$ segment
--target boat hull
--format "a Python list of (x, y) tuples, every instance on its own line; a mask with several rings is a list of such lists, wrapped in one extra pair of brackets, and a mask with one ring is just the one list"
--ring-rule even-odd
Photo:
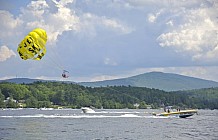
[(178, 116), (181, 118), (185, 118), (193, 116), (195, 114), (182, 114)]
[(88, 107), (83, 107), (80, 109), (84, 112), (82, 113), (94, 113), (96, 112), (92, 109)]

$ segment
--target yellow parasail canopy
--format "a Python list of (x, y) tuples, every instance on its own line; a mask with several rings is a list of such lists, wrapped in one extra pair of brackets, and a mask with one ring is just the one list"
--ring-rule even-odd
[(39, 60), (45, 55), (46, 51), (46, 47), (45, 47), (47, 40), (47, 36), (46, 31), (40, 28), (37, 28), (32, 31), (26, 36), (24, 38), (19, 45), (17, 49), (17, 51), (22, 59), (26, 60), (28, 59)]

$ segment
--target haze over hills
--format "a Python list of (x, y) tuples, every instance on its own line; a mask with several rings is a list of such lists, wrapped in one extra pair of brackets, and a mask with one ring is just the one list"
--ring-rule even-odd
[[(150, 73), (146, 73), (126, 78), (117, 79), (93, 82), (83, 82), (77, 83), (80, 85), (92, 87), (96, 87), (115, 86), (127, 86), (142, 87), (153, 88), (168, 91), (188, 90), (195, 89), (207, 88), (214, 87), (218, 87), (218, 82), (207, 80), (191, 77), (176, 74), (159, 72), (148, 72)], [(29, 79), (27, 78), (13, 78), (15, 79), (0, 80), (0, 82), (5, 82), (20, 83), (18, 84), (24, 83), (26, 84), (35, 82), (40, 81), (45, 82), (50, 80)], [(76, 82), (66, 81), (58, 81), (61, 82), (70, 83), (74, 83)], [(49, 82), (53, 82), (55, 81), (51, 81)]]
[(39, 81), (46, 81), (44, 80), (35, 79), (23, 78), (11, 78), (13, 79), (0, 80), (0, 82), (4, 82), (15, 83), (20, 84), (24, 83), (27, 84)]
[(214, 87), (218, 87), (218, 82), (207, 80), (191, 77), (175, 74), (170, 73), (156, 72), (148, 72), (150, 73), (146, 73), (134, 76), (127, 78), (117, 79), (113, 80), (109, 80), (93, 82), (84, 82), (78, 83), (85, 86), (96, 87), (103, 86), (101, 87), (107, 86), (111, 86), (115, 85), (117, 86), (122, 85), (127, 86), (144, 87), (153, 88), (168, 91), (187, 90), (193, 89), (197, 89)]
[(22, 83), (27, 84), (28, 84), (36, 82), (57, 82), (72, 83), (76, 83), (72, 81), (64, 81), (50, 80), (37, 79), (23, 78), (11, 78), (13, 79), (0, 80), (0, 83), (3, 82), (15, 83), (20, 84), (24, 84)]

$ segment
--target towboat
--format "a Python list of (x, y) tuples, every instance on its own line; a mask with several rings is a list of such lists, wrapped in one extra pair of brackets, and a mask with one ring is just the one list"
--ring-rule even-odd
[(195, 115), (193, 114), (197, 114), (197, 110), (184, 110), (171, 112), (168, 110), (167, 112), (159, 113), (153, 113), (154, 116), (176, 116), (180, 118), (185, 118)]
[(92, 108), (88, 107), (83, 107), (80, 109), (84, 112), (82, 113), (95, 113), (95, 112)]

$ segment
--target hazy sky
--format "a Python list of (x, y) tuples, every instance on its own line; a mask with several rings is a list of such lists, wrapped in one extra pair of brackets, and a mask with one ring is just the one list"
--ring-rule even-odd
[[(92, 81), (127, 77), (147, 72), (156, 71), (174, 73), (217, 81), (218, 79), (218, 0), (60, 0), (41, 0), (37, 1), (23, 0), (0, 0), (0, 79), (19, 77), (64, 80), (61, 76), (63, 69), (70, 71), (70, 77), (66, 80), (76, 81)], [(46, 55), (40, 61), (32, 60), (22, 60), (16, 51), (19, 44), (22, 40), (29, 32), (38, 27), (45, 29), (48, 36), (48, 41), (46, 45), (47, 51)]]

